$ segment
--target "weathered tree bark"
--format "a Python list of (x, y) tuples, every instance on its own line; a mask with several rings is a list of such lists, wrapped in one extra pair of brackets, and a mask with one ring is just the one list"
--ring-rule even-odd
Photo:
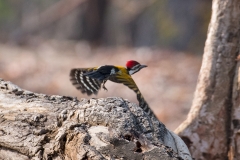
[[(87, 100), (82, 98), (79, 102), (76, 98), (61, 96), (50, 96), (42, 94), (33, 93), (29, 91), (23, 90), (10, 82), (7, 82), (0, 79), (0, 159), (14, 159), (18, 160), (35, 159), (70, 159), (74, 160), (81, 159), (89, 159), (93, 160), (106, 159), (128, 159), (134, 160), (147, 159), (151, 160), (156, 159), (181, 159), (180, 156), (184, 159), (191, 159), (189, 152), (182, 140), (175, 134), (167, 130), (167, 133), (162, 134), (161, 128), (155, 128), (160, 124), (157, 120), (152, 119), (139, 107), (136, 104), (130, 103), (120, 98), (94, 99)], [(152, 129), (154, 126), (154, 132)]]
[[(233, 86), (233, 93), (232, 99), (233, 105), (231, 111), (231, 132), (232, 134), (230, 138), (229, 159), (232, 160), (236, 160), (240, 159), (240, 137), (239, 133), (240, 125), (240, 93), (239, 95), (240, 89), (240, 63), (238, 62), (236, 69)], [(239, 45), (240, 47), (240, 44)]]
[[(238, 86), (239, 79), (238, 74), (239, 67), (235, 64), (237, 63), (236, 58), (239, 53), (240, 31), (240, 0), (213, 0), (212, 13), (211, 21), (209, 26), (208, 35), (205, 46), (203, 60), (195, 95), (192, 106), (186, 121), (179, 126), (176, 131), (183, 139), (188, 146), (193, 157), (197, 159), (218, 160), (224, 160), (228, 158), (229, 149), (234, 150), (239, 154), (236, 159), (240, 159), (239, 155), (240, 152), (237, 146), (240, 142), (235, 140), (240, 138), (236, 134), (240, 125), (239, 120), (239, 84)], [(234, 147), (230, 147), (230, 140), (232, 131), (235, 135), (231, 140)], [(233, 118), (233, 125), (231, 130), (231, 120)], [(236, 80), (234, 82), (234, 76)]]

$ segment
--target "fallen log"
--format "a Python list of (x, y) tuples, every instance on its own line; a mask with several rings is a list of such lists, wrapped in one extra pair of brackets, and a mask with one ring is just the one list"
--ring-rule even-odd
[(121, 98), (114, 97), (110, 98), (90, 99), (91, 100), (83, 99), (78, 100), (70, 96), (49, 95), (34, 93), (20, 88), (12, 83), (0, 79), (0, 159), (15, 159), (19, 160), (34, 159), (70, 159), (74, 160), (81, 159), (101, 160), (102, 159), (134, 159), (138, 160), (143, 159), (147, 160), (160, 159), (172, 160), (176, 159), (192, 159), (186, 146), (178, 136), (166, 129), (162, 123), (155, 119), (148, 116), (138, 105), (129, 102)]

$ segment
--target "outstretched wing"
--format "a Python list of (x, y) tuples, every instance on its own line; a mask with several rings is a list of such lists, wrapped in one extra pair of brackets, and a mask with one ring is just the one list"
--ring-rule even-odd
[(94, 72), (93, 71), (97, 69), (95, 68), (75, 68), (77, 69), (72, 69), (70, 72), (70, 79), (73, 85), (84, 94), (85, 92), (88, 95), (97, 94), (101, 87), (101, 85), (103, 81), (96, 79), (90, 77), (83, 74)]
[(145, 100), (140, 91), (135, 82), (129, 74), (123, 75), (124, 76), (117, 75), (114, 80), (115, 82), (124, 84), (126, 86), (132, 90), (136, 93), (138, 102), (139, 102), (139, 106), (150, 116), (153, 116), (154, 114), (150, 108), (148, 104)]
[(140, 91), (137, 86), (135, 82), (129, 74), (122, 73), (122, 75), (116, 75), (116, 76), (111, 78), (110, 80), (114, 81), (115, 82), (124, 84), (126, 86), (132, 90), (137, 94), (140, 94)]

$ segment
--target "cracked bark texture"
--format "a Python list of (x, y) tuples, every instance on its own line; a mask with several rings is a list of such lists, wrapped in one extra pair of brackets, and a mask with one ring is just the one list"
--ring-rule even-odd
[[(240, 152), (239, 147), (240, 141), (235, 139), (239, 139), (239, 100), (239, 84), (238, 86), (239, 79), (238, 75), (239, 65), (235, 65), (238, 63), (236, 59), (239, 53), (240, 29), (240, 0), (213, 0), (212, 9), (212, 15), (204, 51), (202, 66), (200, 72), (197, 86), (192, 106), (186, 121), (181, 124), (176, 130), (176, 131), (183, 139), (188, 146), (193, 158), (201, 160), (203, 159), (212, 160), (224, 160), (229, 158), (236, 159), (240, 159)], [(234, 132), (234, 136), (230, 134)]]
[(63, 96), (39, 94), (24, 90), (13, 84), (0, 79), (0, 160), (11, 159), (21, 160), (32, 159), (54, 159), (59, 160), (64, 159), (71, 160), (84, 159), (98, 160), (111, 159), (148, 160), (167, 159), (165, 160), (191, 159), (188, 149), (181, 139), (173, 133), (166, 129), (162, 133), (158, 127), (161, 123), (154, 119), (150, 119), (147, 115), (138, 105), (126, 101), (120, 98), (92, 99), (89, 100), (85, 99), (78, 100), (75, 98)]

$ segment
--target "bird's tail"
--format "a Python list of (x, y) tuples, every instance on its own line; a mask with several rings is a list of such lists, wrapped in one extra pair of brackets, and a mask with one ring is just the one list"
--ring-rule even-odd
[(139, 105), (150, 117), (155, 116), (156, 117), (152, 110), (151, 109), (148, 104), (145, 100), (141, 93), (139, 92), (135, 93), (137, 94), (137, 99), (139, 103)]
[(154, 133), (158, 138), (159, 140), (160, 138), (163, 143), (165, 141), (165, 137), (167, 133), (167, 130), (164, 124), (158, 120), (158, 119), (150, 108), (148, 104), (145, 100), (141, 93), (139, 93), (141, 92), (137, 93), (137, 98), (139, 102), (139, 106), (148, 114), (151, 119), (151, 121), (153, 128)]

